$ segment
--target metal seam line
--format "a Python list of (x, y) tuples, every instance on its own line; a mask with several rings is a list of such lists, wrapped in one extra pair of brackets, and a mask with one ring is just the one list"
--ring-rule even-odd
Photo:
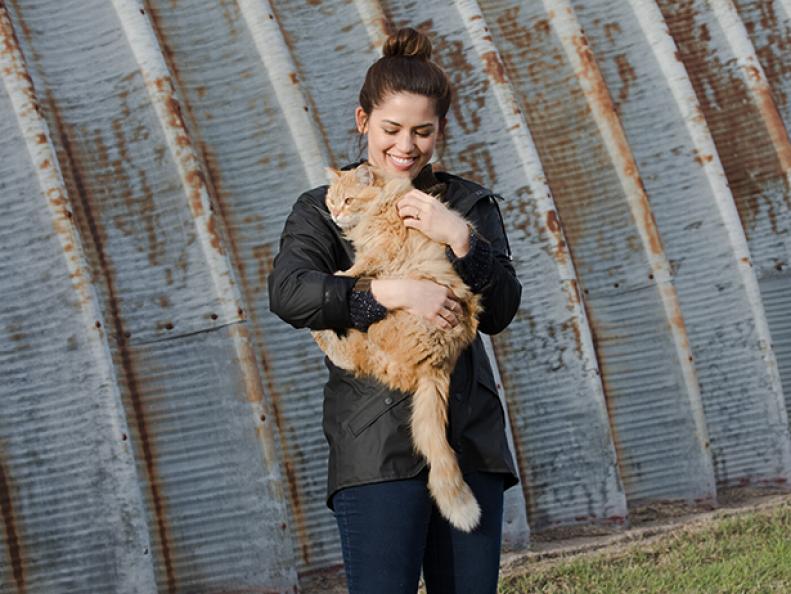
[(0, 67), (3, 82), (16, 114), (19, 127), (23, 134), (27, 151), (36, 170), (41, 195), (45, 197), (53, 228), (60, 244), (73, 289), (78, 297), (86, 337), (97, 363), (94, 370), (110, 395), (92, 395), (101, 398), (103, 418), (109, 425), (114, 441), (98, 452), (105, 467), (112, 465), (116, 481), (114, 494), (120, 501), (112, 508), (118, 515), (110, 522), (122, 532), (127, 533), (121, 526), (134, 525), (135, 539), (133, 545), (121, 548), (126, 557), (115, 560), (123, 570), (118, 573), (118, 592), (154, 591), (156, 587), (153, 565), (153, 556), (147, 553), (151, 548), (143, 503), (131, 445), (122, 436), (130, 434), (105, 329), (106, 328), (84, 253), (80, 236), (69, 207), (70, 201), (47, 125), (37, 108), (37, 102), (24, 59), (14, 37), (13, 27), (5, 7), (0, 3), (0, 40), (5, 48), (0, 54)]
[(371, 43), (371, 47), (377, 57), (381, 54), (381, 49), (386, 39), (388, 32), (388, 24), (389, 20), (385, 12), (380, 3), (376, 0), (353, 0), (356, 9), (365, 28)]
[(257, 51), (264, 65), (299, 156), (303, 163), (310, 187), (326, 184), (326, 176), (324, 169), (327, 164), (327, 151), (320, 141), (316, 129), (316, 125), (308, 114), (306, 102), (297, 79), (291, 77), (289, 73), (297, 73), (297, 69), (279, 28), (277, 19), (271, 18), (273, 12), (269, 0), (239, 0), (238, 5), (249, 30)]
[[(696, 371), (690, 360), (691, 354), (688, 338), (675, 288), (672, 283), (669, 264), (662, 248), (658, 231), (651, 215), (650, 204), (643, 188), (637, 179), (638, 169), (622, 127), (615, 113), (606, 84), (596, 64), (583, 32), (568, 0), (543, 0), (545, 8), (588, 102), (593, 119), (600, 131), (604, 146), (613, 164), (623, 189), (626, 200), (643, 245), (650, 269), (658, 289), (688, 397), (693, 422), (696, 428), (695, 436), (704, 455), (701, 458), (706, 483), (714, 494), (713, 464), (707, 447), (708, 435)], [(598, 88), (603, 90), (601, 96), (606, 97), (606, 106), (594, 96)], [(588, 54), (583, 60), (582, 53)]]

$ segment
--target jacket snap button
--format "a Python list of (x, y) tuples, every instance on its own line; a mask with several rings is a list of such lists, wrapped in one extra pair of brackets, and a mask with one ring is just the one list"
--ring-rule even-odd
[(384, 401), (386, 405), (388, 405), (392, 404), (393, 400), (392, 397), (386, 397)]

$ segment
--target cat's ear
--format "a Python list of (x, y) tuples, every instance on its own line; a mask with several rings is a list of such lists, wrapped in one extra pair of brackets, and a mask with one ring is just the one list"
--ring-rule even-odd
[(340, 178), (341, 172), (338, 170), (331, 167), (325, 168), (325, 172), (330, 183), (334, 183)]
[(372, 185), (372, 174), (370, 169), (367, 164), (362, 164), (355, 169), (356, 178), (361, 185)]

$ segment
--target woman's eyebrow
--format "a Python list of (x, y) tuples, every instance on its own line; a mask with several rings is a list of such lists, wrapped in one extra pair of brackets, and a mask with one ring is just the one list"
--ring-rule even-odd
[[(397, 122), (391, 120), (383, 119), (382, 122), (388, 124), (399, 127), (401, 127), (401, 124)], [(427, 122), (413, 127), (416, 129), (418, 128), (433, 127), (433, 123), (429, 122)]]

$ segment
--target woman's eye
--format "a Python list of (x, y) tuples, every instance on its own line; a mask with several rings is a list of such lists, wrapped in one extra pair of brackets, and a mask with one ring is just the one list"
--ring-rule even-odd
[(393, 135), (397, 133), (397, 130), (389, 130), (385, 129), (384, 132), (384, 133), (389, 135)]
[(431, 132), (417, 132), (416, 134), (421, 137), (426, 138), (424, 137), (429, 137), (431, 134)]

